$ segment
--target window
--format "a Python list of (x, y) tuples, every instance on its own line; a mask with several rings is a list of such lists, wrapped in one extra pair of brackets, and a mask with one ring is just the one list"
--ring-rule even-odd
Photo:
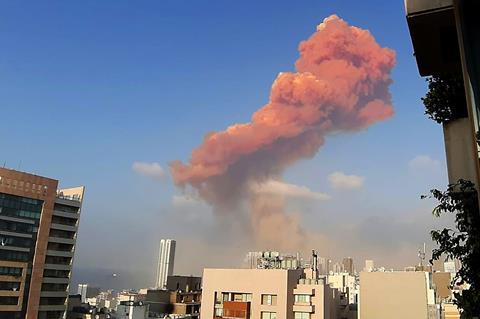
[(35, 219), (39, 219), (42, 210), (43, 202), (38, 200), (8, 194), (0, 193), (0, 214), (8, 216), (17, 217), (21, 217)]
[[(2, 230), (21, 233), (31, 233), (35, 232), (39, 229), (38, 228), (31, 224), (29, 224), (18, 222), (4, 220), (0, 220), (0, 230)], [(0, 210), (1, 212), (1, 207)]]
[(218, 317), (223, 317), (223, 309), (221, 308), (215, 308), (215, 316)]
[(252, 298), (252, 294), (242, 293), (233, 293), (233, 301), (238, 302), (251, 302)]
[(0, 275), (15, 276), (21, 276), (22, 274), (22, 268), (13, 267), (9, 267), (1, 266), (0, 269)]
[(7, 291), (18, 291), (20, 288), (20, 282), (10, 282), (0, 281), (0, 290)]
[(63, 278), (69, 278), (70, 272), (69, 270), (59, 270), (49, 269), (45, 269), (44, 272), (44, 277)]
[(12, 236), (0, 235), (0, 242), (3, 246), (22, 247), (28, 247), (32, 246), (32, 241), (30, 238), (16, 237)]
[(217, 292), (215, 292), (215, 303), (220, 304), (222, 303), (222, 297), (221, 293)]
[(277, 319), (277, 317), (276, 312), (261, 312), (261, 319)]
[(30, 254), (26, 252), (22, 252), (6, 250), (0, 250), (0, 259), (12, 261), (28, 261), (30, 258)]
[(310, 319), (310, 313), (306, 312), (294, 312), (294, 319)]
[(262, 305), (271, 305), (275, 306), (277, 303), (277, 295), (263, 294), (262, 295)]
[(18, 297), (12, 297), (4, 296), (0, 296), (0, 305), (17, 305), (18, 303)]
[(222, 300), (225, 301), (229, 301), (229, 293), (222, 293)]
[(310, 295), (304, 294), (297, 294), (299, 295), (295, 295), (295, 303), (310, 303)]

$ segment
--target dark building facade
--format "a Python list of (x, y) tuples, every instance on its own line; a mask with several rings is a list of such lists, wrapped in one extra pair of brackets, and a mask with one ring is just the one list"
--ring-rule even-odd
[(63, 318), (65, 313), (77, 232), (82, 200), (84, 191), (83, 187), (59, 190), (57, 180), (8, 169), (0, 168), (0, 319), (52, 319)]

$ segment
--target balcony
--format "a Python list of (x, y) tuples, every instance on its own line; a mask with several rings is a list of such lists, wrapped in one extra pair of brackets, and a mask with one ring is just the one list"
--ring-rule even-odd
[(67, 244), (74, 245), (76, 241), (76, 239), (65, 238), (55, 237), (50, 237), (49, 236), (48, 241), (52, 243), (56, 243)]
[(314, 311), (314, 306), (310, 304), (294, 304), (293, 307), (293, 311), (296, 312), (304, 312), (313, 313)]
[(54, 210), (53, 213), (54, 216), (65, 217), (65, 218), (78, 219), (80, 215), (79, 213), (67, 212), (59, 210)]
[(64, 297), (64, 298), (68, 297), (68, 292), (66, 291), (41, 291), (40, 296), (41, 297)]
[(223, 304), (223, 316), (221, 317), (217, 317), (215, 318), (241, 319), (245, 319), (250, 318), (250, 302), (242, 302), (228, 301), (224, 301)]
[(412, 40), (418, 67), (420, 75), (424, 76), (446, 72), (453, 72), (461, 70), (459, 51), (452, 0), (438, 0), (434, 1), (416, 0), (406, 0), (405, 5), (407, 16), (407, 20)]
[(69, 264), (50, 264), (46, 263), (44, 266), (45, 269), (62, 270), (71, 270), (72, 266)]
[(77, 226), (71, 226), (54, 223), (51, 223), (51, 228), (54, 229), (68, 231), (72, 232), (76, 232), (77, 230)]
[(69, 278), (60, 278), (48, 277), (44, 277), (43, 279), (43, 283), (47, 283), (62, 284), (69, 284), (70, 280)]
[(39, 307), (39, 311), (65, 311), (66, 309), (66, 305), (64, 304), (60, 305), (40, 305)]
[(74, 253), (73, 251), (63, 251), (47, 250), (46, 253), (47, 256), (65, 257), (73, 257)]
[(81, 197), (78, 195), (68, 195), (64, 194), (61, 192), (57, 192), (56, 198), (58, 199), (56, 200), (63, 200), (71, 202), (76, 202), (81, 203)]

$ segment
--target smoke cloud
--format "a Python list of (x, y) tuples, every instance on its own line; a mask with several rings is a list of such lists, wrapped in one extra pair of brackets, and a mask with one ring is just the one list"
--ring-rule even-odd
[(324, 143), (326, 137), (330, 134), (362, 130), (375, 123), (390, 118), (394, 114), (388, 88), (391, 83), (390, 73), (395, 63), (394, 51), (379, 46), (369, 31), (351, 26), (335, 15), (331, 15), (323, 21), (309, 39), (299, 44), (300, 58), (295, 62), (296, 72), (281, 72), (273, 83), (268, 103), (253, 114), (250, 123), (234, 124), (223, 131), (208, 134), (201, 145), (194, 149), (187, 165), (178, 160), (169, 164), (175, 184), (181, 187), (192, 187), (202, 199), (212, 205), (217, 216), (242, 221), (253, 236), (258, 247), (292, 250), (301, 248), (313, 236), (303, 229), (298, 215), (288, 214), (285, 209), (285, 196), (277, 192), (258, 192), (261, 184), (271, 185), (273, 181), (280, 181), (282, 173), (287, 167), (300, 160), (313, 157)]

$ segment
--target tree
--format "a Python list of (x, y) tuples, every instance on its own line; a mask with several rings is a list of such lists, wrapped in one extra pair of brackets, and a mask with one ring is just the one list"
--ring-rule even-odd
[(461, 74), (454, 74), (445, 74), (433, 76), (427, 79), (429, 91), (422, 100), (425, 107), (425, 113), (430, 118), (440, 124), (443, 124), (455, 119), (468, 116), (465, 95), (464, 83)]
[(439, 202), (432, 212), (437, 218), (446, 213), (451, 213), (455, 214), (455, 229), (446, 228), (442, 230), (435, 230), (431, 231), (431, 238), (438, 244), (438, 248), (433, 250), (431, 262), (438, 259), (443, 255), (452, 260), (458, 259), (461, 263), (461, 267), (455, 276), (450, 287), (458, 286), (466, 284), (470, 287), (462, 291), (454, 293), (455, 303), (461, 311), (461, 318), (469, 318), (480, 317), (480, 214), (479, 210), (477, 192), (473, 183), (469, 181), (459, 180), (457, 183), (449, 185), (446, 191), (442, 191), (435, 189), (430, 191), (431, 195), (422, 197), (433, 197)]

